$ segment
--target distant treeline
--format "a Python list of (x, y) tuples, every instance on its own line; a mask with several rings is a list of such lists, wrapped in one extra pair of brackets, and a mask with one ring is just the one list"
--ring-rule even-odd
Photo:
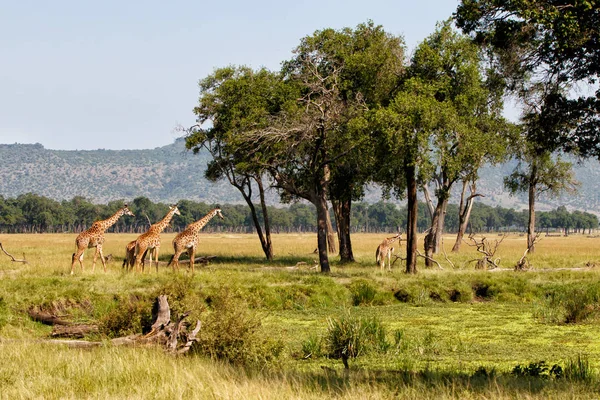
[[(125, 202), (121, 200), (102, 205), (93, 203), (82, 197), (76, 197), (69, 201), (59, 201), (29, 193), (13, 198), (0, 197), (0, 233), (49, 232), (79, 232), (88, 228), (96, 220), (108, 218), (118, 210)], [(201, 218), (215, 207), (221, 207), (225, 220), (214, 219), (204, 229), (208, 231), (252, 232), (254, 228), (248, 207), (244, 205), (224, 204), (209, 204), (181, 199), (177, 204), (181, 214), (173, 218), (170, 231), (181, 231), (188, 224)], [(357, 202), (352, 205), (352, 231), (357, 232), (388, 232), (405, 231), (407, 208), (384, 202), (372, 204)], [(519, 211), (476, 203), (473, 208), (468, 231), (477, 232), (504, 231), (524, 231), (527, 223), (527, 210)], [(299, 203), (284, 207), (268, 207), (272, 232), (316, 232), (316, 214), (313, 206)], [(569, 212), (562, 206), (552, 211), (536, 213), (538, 230), (573, 232), (588, 232), (598, 227), (598, 217), (590, 213), (577, 211)], [(155, 203), (145, 197), (137, 197), (128, 205), (135, 215), (121, 218), (109, 231), (114, 232), (144, 233), (150, 224), (161, 220), (167, 212), (169, 204)], [(452, 233), (458, 230), (458, 206), (450, 203), (446, 217), (446, 231)], [(422, 232), (430, 226), (429, 214), (425, 204), (419, 204), (418, 229)], [(335, 227), (335, 221), (332, 214), (332, 221)]]

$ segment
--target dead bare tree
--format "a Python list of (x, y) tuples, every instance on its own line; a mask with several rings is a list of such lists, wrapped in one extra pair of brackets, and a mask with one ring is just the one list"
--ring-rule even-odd
[(483, 255), (483, 257), (478, 259), (474, 259), (469, 262), (477, 261), (475, 269), (488, 269), (499, 268), (500, 257), (494, 258), (496, 252), (500, 244), (504, 240), (505, 236), (504, 236), (498, 241), (496, 238), (493, 242), (483, 237), (478, 241), (473, 234), (469, 235), (469, 240), (474, 243), (465, 242), (472, 247), (476, 247), (477, 251)]
[(528, 246), (523, 255), (514, 267), (515, 271), (524, 271), (528, 269), (530, 265), (527, 256), (538, 241), (541, 240), (541, 233), (537, 232), (534, 238), (530, 242), (528, 239)]
[(2, 243), (0, 243), (0, 249), (9, 257), (10, 257), (13, 262), (17, 262), (21, 263), (28, 264), (28, 262), (25, 258), (25, 254), (23, 254), (23, 259), (17, 259), (13, 256), (10, 254), (3, 248)]

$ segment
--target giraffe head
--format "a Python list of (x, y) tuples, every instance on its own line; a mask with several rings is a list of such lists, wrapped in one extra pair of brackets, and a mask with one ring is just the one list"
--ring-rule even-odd
[(135, 216), (129, 209), (127, 204), (126, 203), (122, 209), (123, 216), (124, 215)]
[(177, 204), (172, 204), (174, 205), (169, 206), (171, 212), (172, 210), (175, 215), (181, 215), (179, 210), (178, 209)]
[(221, 213), (221, 209), (218, 209), (218, 208), (214, 210), (215, 214), (216, 215), (220, 217), (220, 219), (224, 219), (223, 215)]

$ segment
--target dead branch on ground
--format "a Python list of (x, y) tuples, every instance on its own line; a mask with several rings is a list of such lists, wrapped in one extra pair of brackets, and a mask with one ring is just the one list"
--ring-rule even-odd
[[(171, 321), (171, 311), (165, 294), (157, 297), (153, 306), (152, 314), (154, 320), (151, 331), (147, 334), (136, 334), (113, 339), (108, 342), (114, 346), (127, 345), (133, 346), (154, 345), (162, 346), (168, 352), (174, 354), (183, 354), (189, 351), (193, 343), (197, 341), (196, 337), (201, 328), (201, 323), (198, 319), (193, 330), (188, 331), (188, 326), (184, 320), (189, 316), (189, 312), (182, 314), (177, 321)], [(89, 333), (98, 331), (98, 327), (94, 325), (82, 324), (73, 324), (64, 321), (52, 315), (31, 309), (29, 313), (35, 320), (55, 326), (51, 337), (63, 337), (80, 338)], [(42, 340), (43, 343), (61, 344), (76, 348), (87, 348), (101, 346), (105, 343), (81, 340)]]
[(9, 257), (10, 257), (13, 262), (17, 262), (21, 263), (28, 264), (28, 262), (25, 258), (25, 254), (23, 254), (23, 259), (17, 259), (6, 251), (3, 247), (1, 241), (0, 244), (0, 249)]
[(530, 265), (528, 260), (526, 256), (530, 251), (533, 246), (540, 240), (541, 240), (541, 234), (539, 231), (535, 236), (531, 244), (529, 245), (528, 246), (524, 252), (523, 256), (521, 257), (517, 263), (514, 268), (515, 271), (524, 271), (528, 269), (529, 269)]
[(496, 239), (492, 242), (484, 237), (480, 240), (475, 239), (474, 234), (470, 234), (469, 238), (474, 244), (464, 241), (471, 247), (476, 247), (477, 251), (483, 255), (482, 258), (469, 261), (470, 262), (476, 261), (477, 263), (475, 269), (488, 269), (499, 268), (500, 258), (494, 258), (496, 252), (499, 246), (505, 238), (507, 236), (502, 236), (502, 239), (498, 240)]

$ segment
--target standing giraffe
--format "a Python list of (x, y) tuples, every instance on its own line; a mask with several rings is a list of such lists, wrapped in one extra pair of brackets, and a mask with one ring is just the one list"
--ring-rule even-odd
[(383, 273), (385, 267), (386, 257), (388, 261), (388, 270), (391, 271), (391, 256), (394, 251), (394, 247), (391, 247), (393, 243), (401, 238), (401, 234), (399, 233), (395, 236), (387, 238), (377, 247), (376, 254), (376, 261), (379, 265)]
[(76, 246), (76, 251), (72, 256), (72, 261), (71, 274), (73, 274), (76, 261), (78, 260), (82, 271), (83, 271), (83, 258), (85, 249), (95, 247), (96, 249), (93, 260), (92, 270), (94, 271), (98, 254), (99, 254), (105, 271), (106, 273), (106, 262), (102, 252), (102, 246), (105, 240), (104, 233), (108, 228), (115, 224), (122, 215), (128, 215), (133, 216), (134, 214), (129, 210), (127, 205), (124, 205), (124, 207), (118, 210), (114, 215), (107, 219), (94, 222), (90, 228), (80, 233), (77, 237), (75, 242)]
[[(128, 271), (134, 267), (135, 263), (135, 250), (137, 239), (130, 242), (126, 245), (126, 254), (124, 259), (123, 262), (122, 268), (125, 268), (127, 265), (127, 271)], [(147, 255), (147, 249), (142, 258), (142, 268), (144, 268), (146, 253)]]
[(194, 270), (194, 259), (199, 237), (198, 235), (200, 230), (216, 215), (223, 219), (220, 209), (217, 208), (212, 210), (201, 219), (188, 225), (185, 230), (178, 234), (173, 240), (174, 254), (169, 263), (169, 266), (172, 265), (174, 271), (179, 269), (179, 258), (183, 252), (187, 250), (190, 260), (190, 267), (193, 274)]
[[(160, 234), (169, 224), (174, 215), (181, 215), (176, 205), (171, 205), (169, 211), (162, 220), (150, 226), (147, 232), (141, 235), (136, 239), (134, 252), (135, 258), (135, 271), (138, 273), (140, 264), (145, 257), (147, 251), (150, 250), (150, 266), (152, 266), (152, 260), (154, 255), (156, 262), (157, 273), (158, 271), (158, 256), (160, 245)], [(140, 271), (144, 272), (144, 262)]]

